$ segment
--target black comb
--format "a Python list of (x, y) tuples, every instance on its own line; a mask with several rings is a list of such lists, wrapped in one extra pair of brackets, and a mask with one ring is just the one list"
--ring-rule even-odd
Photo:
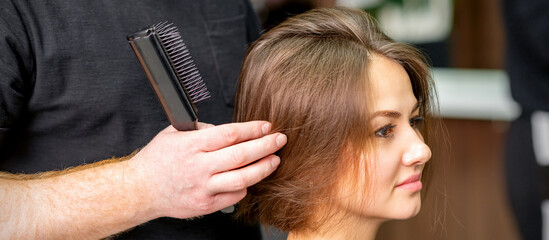
[(194, 130), (198, 121), (196, 103), (210, 97), (210, 95), (194, 62), (177, 28), (172, 23), (166, 22), (161, 22), (127, 36), (129, 42), (147, 76), (148, 79), (156, 93), (171, 124), (178, 130)]

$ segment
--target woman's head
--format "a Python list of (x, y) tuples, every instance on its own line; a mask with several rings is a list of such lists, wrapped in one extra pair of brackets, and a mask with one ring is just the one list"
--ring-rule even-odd
[[(281, 164), (273, 174), (248, 190), (248, 195), (239, 204), (239, 215), (289, 231), (299, 231), (315, 228), (335, 213), (332, 209), (344, 209), (351, 214), (357, 213), (382, 218), (405, 218), (415, 215), (419, 209), (419, 192), (410, 190), (415, 185), (398, 186), (401, 182), (417, 177), (430, 156), (430, 151), (421, 138), (428, 136), (427, 128), (421, 128), (422, 117), (427, 125), (432, 109), (432, 87), (428, 68), (422, 56), (413, 47), (392, 41), (379, 30), (374, 20), (367, 14), (359, 10), (337, 8), (333, 9), (316, 9), (289, 19), (268, 32), (252, 45), (248, 52), (242, 69), (235, 107), (235, 121), (268, 120), (273, 124), (273, 130), (282, 132), (288, 136), (288, 144), (277, 153), (281, 158)], [(403, 159), (407, 159), (414, 163), (406, 167)], [(403, 209), (399, 206), (403, 201), (410, 205)], [(385, 213), (394, 208), (393, 212)]]

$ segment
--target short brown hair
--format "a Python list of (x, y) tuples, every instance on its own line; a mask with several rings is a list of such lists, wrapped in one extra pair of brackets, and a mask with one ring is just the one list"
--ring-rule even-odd
[[(426, 117), (425, 125), (429, 124), (429, 118), (433, 111), (434, 90), (427, 63), (418, 50), (406, 44), (396, 42), (383, 34), (372, 17), (361, 10), (345, 8), (320, 8), (292, 17), (266, 33), (250, 47), (243, 64), (235, 105), (235, 121), (266, 120), (273, 124), (273, 131), (280, 131), (288, 136), (288, 143), (277, 154), (282, 159), (278, 169), (269, 177), (248, 189), (248, 194), (239, 204), (237, 215), (251, 222), (257, 221), (287, 231), (299, 231), (316, 227), (313, 217), (319, 204), (331, 204), (334, 188), (342, 175), (364, 166), (352, 160), (361, 155), (365, 149), (371, 149), (371, 134), (366, 103), (371, 96), (365, 93), (368, 88), (367, 66), (373, 56), (384, 56), (400, 64), (409, 75), (415, 96), (418, 100), (420, 115)], [(429, 133), (422, 129), (422, 133), (427, 141)]]

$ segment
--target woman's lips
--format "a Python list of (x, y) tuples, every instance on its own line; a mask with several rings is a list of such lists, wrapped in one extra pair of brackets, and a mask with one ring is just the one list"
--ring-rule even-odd
[(421, 177), (421, 174), (415, 174), (409, 177), (405, 180), (397, 185), (396, 188), (404, 189), (415, 192), (418, 191), (420, 191), (422, 188), (422, 182), (420, 181)]

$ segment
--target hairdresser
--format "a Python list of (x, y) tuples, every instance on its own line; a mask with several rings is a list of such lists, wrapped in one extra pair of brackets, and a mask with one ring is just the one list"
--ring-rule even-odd
[[(248, 44), (258, 37), (260, 28), (250, 4), (244, 0), (196, 1), (86, 1), (82, 0), (22, 1), (0, 0), (0, 239), (97, 239), (115, 235), (117, 239), (261, 239), (259, 225), (242, 225), (234, 221), (231, 211), (219, 211), (233, 205), (245, 196), (247, 187), (256, 183), (274, 171), (281, 160), (273, 154), (286, 143), (286, 135), (272, 133), (270, 123), (262, 121), (231, 124), (235, 88), (241, 62)], [(180, 132), (171, 127), (125, 36), (135, 31), (165, 20), (173, 22), (179, 29), (213, 97), (197, 104), (200, 121), (217, 125), (199, 123), (198, 130)]]

